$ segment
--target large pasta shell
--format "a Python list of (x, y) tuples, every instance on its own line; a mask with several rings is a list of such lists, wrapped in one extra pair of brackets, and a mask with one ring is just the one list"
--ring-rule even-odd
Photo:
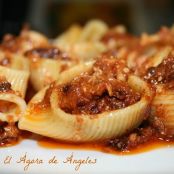
[(53, 42), (54, 42), (54, 45), (61, 46), (59, 45), (73, 44), (77, 42), (81, 34), (82, 30), (82, 28), (81, 27), (77, 25), (74, 25), (72, 26), (66, 31), (55, 39)]
[(48, 59), (42, 59), (42, 58), (37, 61), (38, 62), (32, 62), (31, 60), (30, 65), (31, 70), (30, 79), (32, 84), (35, 89), (35, 90), (39, 91), (40, 90), (47, 85), (56, 80), (57, 80), (60, 74), (61, 64), (59, 61)]
[(14, 93), (8, 92), (10, 93), (5, 92), (7, 93), (0, 93), (0, 119), (1, 121), (14, 122), (18, 121), (20, 117), (24, 114), (26, 108), (26, 104), (24, 100), (23, 98), (22, 100), (22, 98), (18, 96)]
[(42, 34), (38, 32), (30, 30), (23, 30), (20, 35), (19, 37), (23, 38), (22, 39), (19, 52), (22, 53), (23, 53), (31, 49), (38, 47), (43, 47), (48, 45), (49, 43), (47, 38)]
[(55, 45), (57, 46), (62, 50), (66, 52), (72, 57), (78, 58), (79, 60), (84, 61), (88, 61), (93, 59), (101, 53), (106, 51), (107, 50), (106, 46), (102, 43), (98, 41), (93, 42), (87, 41), (89, 42), (78, 42), (74, 44), (69, 44)]
[(84, 27), (79, 38), (80, 43), (81, 42), (92, 41), (99, 41), (104, 34), (108, 31), (108, 26), (106, 25), (107, 24), (99, 20), (92, 20), (88, 22)]
[(30, 67), (31, 71), (30, 76), (30, 80), (35, 90), (38, 91), (40, 90), (52, 82), (58, 79), (61, 73), (67, 69), (69, 69), (77, 64), (78, 63), (74, 60), (69, 60), (71, 61), (65, 60), (58, 60), (49, 58), (45, 58), (39, 57), (41, 58), (36, 58), (30, 59)]
[[(65, 112), (59, 108), (58, 103), (59, 99), (53, 87), (52, 93), (50, 99), (51, 107), (38, 111), (33, 109), (33, 104), (43, 100), (46, 89), (44, 89), (37, 94), (31, 101), (24, 116), (20, 119), (19, 124), (19, 128), (33, 132), (39, 134), (61, 140), (73, 142), (82, 142), (103, 140), (114, 137), (119, 136), (136, 127), (146, 118), (146, 114), (149, 108), (149, 104), (151, 101), (152, 96), (149, 88), (146, 83), (137, 77), (133, 76), (130, 76), (128, 82), (130, 86), (141, 93), (141, 100), (136, 103), (125, 108), (94, 115), (72, 115)], [(65, 72), (57, 83), (65, 83), (71, 80), (78, 75), (84, 71), (89, 70), (93, 63), (89, 63), (87, 64), (72, 68), (73, 70)]]
[(101, 37), (108, 31), (108, 26), (103, 22), (99, 20), (91, 20), (82, 28), (76, 25), (71, 27), (70, 28), (70, 29), (54, 40), (53, 44), (68, 53), (71, 57), (75, 57), (78, 58), (83, 61), (87, 61), (92, 59), (99, 55), (101, 53), (105, 51), (106, 51), (106, 46), (101, 42), (100, 41)]
[(173, 90), (165, 89), (162, 88), (159, 93), (158, 91), (152, 103), (152, 116), (157, 116), (161, 120), (164, 125), (165, 130), (167, 134), (172, 135), (174, 135), (174, 92)]
[(0, 67), (0, 75), (3, 79), (4, 76), (6, 80), (11, 83), (11, 85), (12, 89), (20, 94), (22, 98), (24, 98), (28, 82), (29, 74), (29, 72), (28, 71), (24, 71), (13, 69), (8, 68), (1, 66)]
[(29, 60), (24, 57), (24, 56), (17, 54), (13, 54), (10, 56), (12, 56), (10, 68), (19, 70), (28, 71), (29, 73)]
[(108, 26), (103, 22), (99, 20), (92, 20), (88, 22), (83, 28), (77, 25), (74, 25), (69, 28), (69, 29), (59, 36), (54, 40), (54, 44), (58, 46), (65, 46), (68, 44), (72, 45), (73, 44), (87, 42), (91, 42), (91, 43), (95, 41), (99, 41), (104, 34), (108, 31)]
[(20, 70), (29, 71), (29, 60), (27, 59), (23, 56), (19, 54), (12, 53), (8, 51), (6, 51), (0, 50), (0, 65), (2, 65), (2, 66), (14, 69)]

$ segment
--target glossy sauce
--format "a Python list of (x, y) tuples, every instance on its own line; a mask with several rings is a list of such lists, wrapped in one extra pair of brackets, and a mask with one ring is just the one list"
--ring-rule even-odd
[(97, 151), (105, 153), (107, 153), (115, 155), (131, 155), (143, 153), (158, 149), (163, 148), (170, 147), (174, 148), (174, 141), (161, 141), (163, 140), (150, 141), (144, 144), (142, 144), (135, 148), (131, 150), (127, 151), (120, 151), (113, 148), (107, 145), (106, 144), (106, 143), (99, 142), (93, 143), (79, 143), (77, 144), (73, 143), (69, 143), (56, 140), (31, 133), (26, 131), (22, 131), (18, 140), (19, 141), (14, 141), (14, 142), (10, 144), (6, 144), (5, 146), (0, 146), (3, 147), (3, 148), (6, 147), (14, 146), (20, 144), (23, 140), (30, 139), (37, 141), (38, 146), (42, 148), (49, 149), (55, 149), (74, 150), (80, 150), (93, 151)]
[[(61, 84), (56, 87), (57, 96), (62, 100), (58, 100), (58, 104), (61, 109), (67, 113), (72, 114), (88, 114), (95, 117), (95, 114), (99, 114), (106, 111), (106, 112), (124, 108), (133, 104), (141, 100), (141, 95), (138, 91), (134, 91), (129, 85), (126, 81), (129, 70), (127, 67), (125, 69), (125, 61), (115, 59), (114, 57), (109, 58), (104, 56), (95, 62), (91, 70), (80, 75), (69, 82), (64, 84)], [(119, 80), (121, 78), (126, 80)]]
[(98, 151), (102, 152), (107, 153), (118, 155), (130, 155), (147, 152), (150, 151), (161, 148), (170, 147), (174, 147), (174, 141), (169, 142), (165, 141), (158, 140), (149, 142), (145, 144), (140, 145), (134, 149), (133, 149), (129, 151), (119, 151), (113, 148), (108, 146), (104, 143), (85, 143), (77, 144), (67, 143), (44, 137), (39, 140), (38, 141), (38, 145), (43, 148), (50, 149), (60, 149), (79, 150), (87, 150)]

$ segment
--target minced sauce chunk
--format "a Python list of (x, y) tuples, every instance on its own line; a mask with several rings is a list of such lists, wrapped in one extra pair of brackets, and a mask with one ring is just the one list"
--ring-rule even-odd
[(57, 59), (68, 60), (71, 58), (66, 54), (68, 53), (65, 53), (59, 50), (58, 48), (54, 47), (42, 47), (38, 48), (35, 48), (26, 52), (25, 55), (28, 57), (40, 58), (44, 58)]
[(107, 44), (112, 41), (116, 41), (117, 45), (116, 43), (117, 47), (127, 46), (125, 47), (133, 47), (136, 43), (137, 45), (138, 39), (139, 38), (137, 38), (132, 35), (128, 33), (118, 33), (112, 30), (111, 30), (107, 32), (101, 39), (102, 42), (106, 44)]
[(161, 63), (156, 67), (150, 67), (147, 71), (144, 77), (144, 79), (148, 81), (148, 82), (156, 85), (157, 84), (162, 84), (171, 83), (174, 79), (174, 57), (170, 56), (168, 57), (161, 62), (163, 63)]
[[(118, 74), (120, 71), (124, 71), (123, 65), (124, 63), (117, 59), (113, 57), (109, 58), (104, 57), (96, 61), (91, 71), (83, 73), (78, 77), (74, 78), (71, 82), (58, 86), (59, 105), (59, 107), (68, 113), (75, 114), (98, 114), (107, 111), (124, 108), (135, 103), (140, 100), (140, 94), (136, 92), (128, 85), (126, 81), (118, 80)], [(125, 71), (122, 75), (126, 77), (129, 71)]]
[(16, 124), (12, 122), (10, 123), (0, 121), (0, 147), (5, 145), (9, 145), (15, 143), (19, 137), (19, 130)]

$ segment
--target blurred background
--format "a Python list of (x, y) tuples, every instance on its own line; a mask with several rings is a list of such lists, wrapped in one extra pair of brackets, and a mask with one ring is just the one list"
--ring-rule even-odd
[(24, 24), (29, 24), (31, 28), (39, 31), (45, 34), (49, 37), (55, 37), (69, 27), (72, 23), (79, 23), (83, 25), (89, 20), (95, 18), (104, 20), (109, 26), (113, 26), (117, 24), (122, 24), (127, 27), (128, 31), (138, 35), (142, 32), (146, 32), (151, 33), (157, 31), (162, 25), (171, 26), (174, 22), (174, 0), (14, 0), (16, 1), (8, 0), (0, 0), (0, 40), (5, 33), (9, 33), (18, 34)]

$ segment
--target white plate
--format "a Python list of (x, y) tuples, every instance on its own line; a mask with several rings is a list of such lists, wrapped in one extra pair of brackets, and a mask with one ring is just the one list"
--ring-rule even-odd
[[(57, 149), (55, 150), (46, 149), (42, 148), (37, 145), (36, 141), (32, 140), (24, 140), (19, 144), (15, 146), (6, 148), (0, 148), (0, 174), (54, 174), (174, 174), (174, 147), (168, 147), (134, 155), (122, 155), (124, 156), (117, 155), (113, 155), (100, 152), (92, 151), (68, 150)], [(94, 161), (96, 158), (96, 164), (82, 164), (77, 171), (77, 164), (73, 164), (69, 162), (63, 163), (73, 154), (73, 160), (83, 160), (90, 159)], [(30, 164), (27, 170), (27, 160), (38, 159), (44, 163), (38, 164)], [(49, 160), (54, 157), (58, 160), (58, 164), (49, 164)], [(26, 153), (26, 159), (22, 158)], [(10, 163), (8, 163), (10, 158), (11, 158)]]

